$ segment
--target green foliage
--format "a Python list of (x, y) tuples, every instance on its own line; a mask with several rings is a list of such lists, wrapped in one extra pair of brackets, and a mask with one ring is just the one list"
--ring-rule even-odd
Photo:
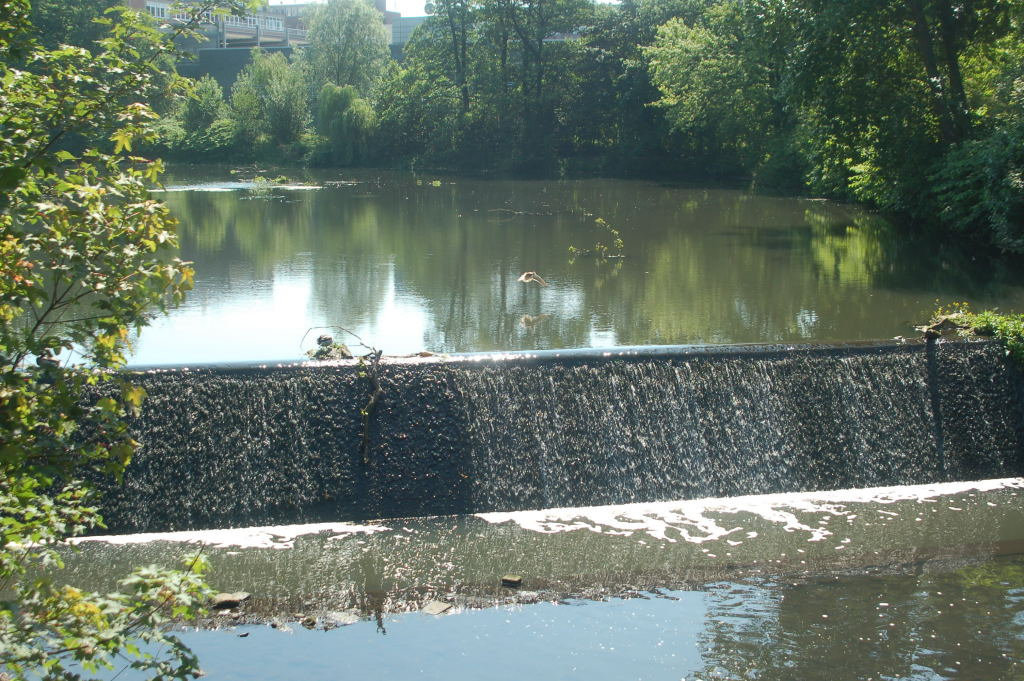
[(367, 157), (369, 144), (377, 124), (376, 114), (367, 100), (360, 98), (355, 88), (351, 86), (340, 87), (327, 82), (320, 91), (317, 121), (317, 131), (320, 136), (320, 142), (316, 151), (318, 163), (344, 166), (364, 161)]
[[(159, 162), (131, 155), (133, 148), (151, 137), (155, 114), (142, 102), (166, 81), (157, 64), (173, 52), (173, 39), (191, 34), (192, 23), (165, 37), (133, 11), (120, 11), (107, 18), (107, 31), (91, 52), (79, 47), (43, 48), (33, 40), (27, 1), (9, 0), (0, 6), (0, 507), (0, 629), (0, 664), (17, 679), (67, 679), (128, 660), (132, 667), (161, 679), (195, 677), (197, 661), (164, 626), (167, 619), (193, 616), (207, 593), (199, 577), (204, 565), (196, 559), (186, 573), (146, 568), (123, 580), (119, 593), (89, 594), (42, 576), (61, 566), (56, 544), (102, 524), (87, 480), (101, 474), (120, 476), (137, 446), (125, 430), (124, 416), (138, 408), (146, 394), (114, 374), (98, 371), (122, 365), (130, 329), (146, 325), (152, 312), (177, 304), (191, 285), (192, 269), (172, 255), (174, 224), (165, 207), (148, 194), (162, 169)], [(241, 12), (243, 1), (211, 2), (195, 6), (195, 13), (221, 6)], [(93, 370), (70, 365), (59, 356), (72, 352), (92, 362)], [(142, 642), (165, 647), (157, 657), (139, 650)], [(105, 397), (86, 399), (101, 382)]]
[(232, 87), (231, 107), (235, 125), (236, 144), (240, 150), (247, 150), (257, 155), (273, 153), (280, 157), (296, 159), (304, 154), (304, 142), (309, 122), (308, 76), (304, 63), (300, 60), (289, 60), (280, 53), (267, 54), (257, 48), (252, 51), (252, 61), (245, 67)]
[(154, 124), (154, 141), (144, 147), (147, 151), (151, 149), (174, 158), (221, 160), (232, 151), (236, 135), (236, 126), (218, 83), (208, 75), (197, 81), (183, 79), (184, 103)]
[(1006, 348), (1007, 355), (1024, 368), (1024, 314), (1002, 313), (995, 310), (986, 310), (979, 313), (971, 312), (969, 305), (963, 302), (956, 302), (939, 308), (933, 316), (933, 323), (945, 319), (953, 320), (961, 333), (986, 337), (992, 337)]
[(992, 336), (1006, 347), (1008, 355), (1024, 367), (1024, 314), (1001, 314), (993, 310), (987, 310), (976, 314), (968, 313), (967, 319), (971, 332), (984, 336)]
[(271, 191), (274, 185), (274, 181), (263, 176), (256, 176), (253, 180), (252, 187), (249, 191), (251, 197), (256, 198), (269, 198), (272, 196)]
[(32, 4), (31, 21), (36, 38), (42, 46), (52, 49), (60, 45), (73, 45), (79, 47), (92, 48), (97, 40), (101, 39), (105, 33), (104, 26), (95, 20), (104, 15), (107, 10), (122, 4), (119, 0), (77, 0), (73, 3), (66, 0), (34, 0)]
[(963, 233), (987, 234), (994, 245), (1008, 251), (1024, 252), (1024, 127), (1018, 126), (1008, 130), (996, 129), (989, 137), (965, 142), (951, 149), (940, 161), (931, 177), (931, 190), (940, 220), (951, 230)]
[(1008, 589), (1017, 589), (1024, 588), (1024, 566), (1006, 561), (991, 561), (977, 565), (971, 565), (958, 569), (955, 573), (964, 586), (973, 589), (990, 589), (1002, 593)]
[[(291, 61), (258, 53), (232, 89), (230, 116), (215, 116), (219, 100), (213, 81), (197, 84), (197, 97), (159, 130), (164, 146), (193, 157), (222, 153), (228, 136), (240, 154), (277, 160), (306, 158), (317, 164), (388, 163), (550, 174), (564, 173), (687, 174), (698, 180), (746, 181), (756, 188), (863, 202), (927, 228), (948, 230), (1008, 251), (1024, 252), (1024, 12), (1019, 0), (985, 0), (959, 5), (946, 0), (850, 0), (825, 4), (817, 0), (627, 0), (614, 6), (579, 0), (437, 0), (407, 46), (401, 64), (387, 61), (380, 18), (365, 0), (332, 0), (314, 8), (309, 18), (312, 47)], [(315, 111), (315, 133), (307, 126)]]
[(598, 217), (593, 222), (600, 231), (605, 233), (610, 241), (610, 245), (599, 240), (595, 242), (592, 249), (580, 248), (570, 245), (568, 250), (571, 264), (576, 257), (592, 255), (596, 257), (599, 262), (603, 262), (610, 258), (623, 258), (625, 245), (620, 232), (602, 218)]
[(654, 44), (644, 50), (654, 83), (662, 94), (657, 104), (664, 109), (675, 128), (689, 138), (690, 153), (721, 173), (760, 174), (760, 184), (786, 184), (785, 173), (794, 171), (790, 143), (797, 122), (785, 101), (786, 90), (781, 87), (788, 73), (786, 49), (791, 43), (794, 25), (783, 4), (774, 0), (762, 0), (752, 3), (722, 2), (707, 8), (696, 18), (675, 18), (660, 27)]
[(383, 83), (378, 101), (380, 121), (373, 145), (378, 156), (390, 160), (411, 160), (423, 158), (434, 160), (449, 158), (455, 146), (459, 127), (458, 90), (449, 82), (432, 80), (426, 77), (420, 64), (413, 63), (406, 67), (394, 67)]
[(1020, 113), (1022, 16), (1018, 2), (994, 0), (955, 6), (946, 0), (850, 1), (839, 3), (724, 0), (701, 8), (692, 8), (660, 27), (654, 44), (644, 51), (662, 106), (694, 156), (710, 167), (730, 165), (759, 184), (799, 190), (801, 186), (819, 195), (858, 200), (921, 222), (937, 223), (1008, 250), (1023, 251)]
[[(589, 24), (594, 5), (584, 0), (531, 0), (527, 2), (496, 0), (480, 3), (447, 0), (433, 4), (434, 15), (418, 28), (405, 50), (403, 67), (388, 74), (380, 99), (381, 131), (380, 140), (386, 144), (386, 157), (400, 155), (407, 160), (464, 167), (509, 168), (534, 172), (554, 172), (559, 156), (576, 148), (571, 129), (579, 122), (579, 78), (575, 73), (576, 44), (565, 35)], [(399, 122), (407, 122), (424, 134), (405, 135), (402, 144), (388, 143), (391, 134), (402, 134)]]
[(383, 73), (390, 56), (386, 34), (380, 15), (368, 0), (329, 0), (326, 4), (314, 5), (308, 18), (308, 37), (310, 45), (310, 69), (313, 91), (317, 91), (326, 83), (354, 87), (362, 97), (373, 93)]
[(228, 112), (222, 89), (215, 79), (207, 74), (194, 83), (192, 95), (186, 102), (182, 115), (182, 123), (186, 133), (195, 133), (211, 127), (218, 121), (227, 117)]

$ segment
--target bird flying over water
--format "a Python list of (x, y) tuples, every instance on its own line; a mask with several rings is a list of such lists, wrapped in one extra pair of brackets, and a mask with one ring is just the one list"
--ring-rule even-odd
[(521, 274), (517, 280), (519, 282), (527, 283), (534, 282), (546, 287), (548, 284), (537, 272), (529, 271)]

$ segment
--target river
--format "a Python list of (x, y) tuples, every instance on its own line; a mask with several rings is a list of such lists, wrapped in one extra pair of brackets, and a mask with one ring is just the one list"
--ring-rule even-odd
[[(371, 171), (304, 173), (279, 186), (253, 191), (252, 174), (232, 176), (226, 168), (181, 169), (169, 175), (163, 198), (180, 221), (181, 257), (195, 263), (197, 285), (184, 305), (143, 332), (131, 361), (140, 365), (296, 359), (312, 346), (322, 327), (343, 327), (388, 354), (465, 352), (661, 344), (842, 342), (913, 335), (912, 325), (926, 320), (938, 301), (968, 301), (978, 308), (1024, 309), (1024, 273), (1007, 261), (957, 249), (927, 236), (909, 237), (878, 216), (854, 207), (814, 200), (760, 196), (733, 190), (692, 188), (641, 181), (591, 179), (568, 181), (495, 180)], [(537, 272), (548, 285), (517, 280), (525, 272)], [(623, 258), (595, 257), (598, 243)], [(618, 231), (622, 250), (616, 249), (611, 228)], [(592, 253), (573, 257), (569, 247)]]

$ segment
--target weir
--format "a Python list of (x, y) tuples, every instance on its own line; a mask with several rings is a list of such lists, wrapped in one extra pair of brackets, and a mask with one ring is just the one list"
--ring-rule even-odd
[(367, 457), (362, 457), (363, 409), (373, 389), (362, 368), (353, 363), (151, 369), (132, 377), (150, 395), (131, 427), (142, 447), (120, 486), (106, 485), (102, 504), (109, 531), (123, 533), (485, 512), (1000, 478), (1024, 475), (1024, 394), (1020, 372), (1008, 364), (1001, 347), (991, 343), (935, 342), (898, 345), (618, 348), (614, 350), (477, 355), (382, 361), (378, 379), (384, 392), (370, 416)]

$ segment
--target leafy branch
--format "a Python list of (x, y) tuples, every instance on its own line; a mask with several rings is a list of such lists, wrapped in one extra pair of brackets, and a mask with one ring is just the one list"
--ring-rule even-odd
[[(32, 36), (27, 0), (0, 2), (0, 593), (0, 669), (18, 679), (64, 679), (90, 675), (128, 656), (134, 669), (163, 679), (196, 677), (197, 658), (166, 629), (168, 621), (195, 617), (207, 596), (200, 555), (185, 572), (147, 567), (136, 571), (112, 594), (96, 594), (53, 582), (65, 541), (103, 524), (93, 488), (85, 481), (102, 474), (120, 477), (138, 446), (127, 431), (126, 415), (139, 409), (146, 393), (122, 377), (60, 362), (55, 357), (73, 348), (97, 368), (114, 369), (124, 364), (130, 329), (147, 325), (153, 310), (162, 311), (180, 302), (192, 283), (192, 269), (171, 255), (176, 244), (175, 224), (166, 207), (148, 194), (163, 168), (160, 162), (129, 155), (136, 140), (146, 138), (156, 114), (143, 102), (158, 89), (160, 57), (174, 54), (173, 37), (191, 34), (201, 17), (198, 13), (165, 36), (136, 13), (120, 10), (101, 20), (109, 29), (92, 52), (80, 47), (41, 48)], [(194, 9), (242, 10), (249, 0), (206, 0)], [(98, 399), (86, 400), (86, 391), (104, 381), (116, 387)], [(166, 655), (142, 651), (140, 644), (169, 647)]]
[(574, 262), (575, 258), (579, 256), (594, 256), (598, 262), (603, 262), (609, 259), (620, 259), (625, 257), (624, 251), (625, 245), (619, 230), (613, 227), (603, 218), (599, 217), (593, 220), (598, 229), (607, 234), (610, 241), (610, 246), (600, 240), (596, 241), (591, 250), (570, 245), (568, 250), (570, 258), (570, 262)]

